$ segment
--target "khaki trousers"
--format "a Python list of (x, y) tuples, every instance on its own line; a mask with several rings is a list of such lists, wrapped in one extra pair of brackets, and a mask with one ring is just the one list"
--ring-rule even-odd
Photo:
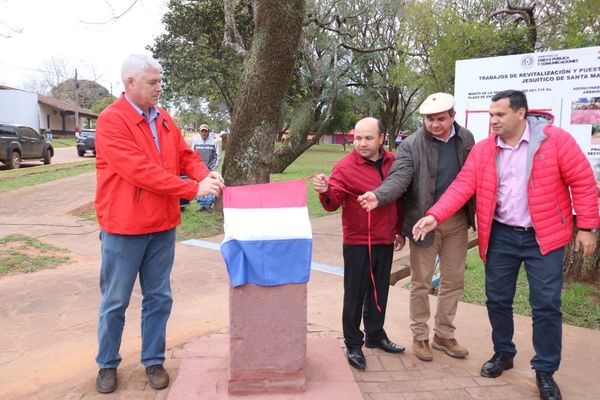
[(468, 244), (468, 224), (465, 211), (461, 210), (436, 228), (434, 243), (429, 247), (419, 247), (415, 245), (414, 241), (410, 240), (410, 260), (411, 282), (410, 305), (410, 327), (415, 340), (429, 340), (429, 329), (428, 322), (430, 315), (429, 293), (430, 293), (436, 255), (439, 254), (440, 262), (439, 266), (441, 275), (434, 331), (437, 336), (444, 339), (453, 339), (455, 327), (453, 323), (459, 299), (464, 290), (464, 274)]

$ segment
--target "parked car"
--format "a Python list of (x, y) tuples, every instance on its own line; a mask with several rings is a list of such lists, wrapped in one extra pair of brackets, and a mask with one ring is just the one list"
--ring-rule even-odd
[(16, 124), (4, 123), (0, 123), (0, 161), (5, 164), (10, 169), (19, 168), (22, 160), (39, 160), (46, 164), (50, 164), (54, 154), (54, 150), (52, 144), (46, 140), (44, 136), (32, 128)]
[(76, 137), (77, 143), (77, 152), (80, 157), (83, 157), (87, 151), (91, 151), (94, 156), (96, 155), (95, 144), (95, 129), (83, 129), (79, 134), (77, 138)]

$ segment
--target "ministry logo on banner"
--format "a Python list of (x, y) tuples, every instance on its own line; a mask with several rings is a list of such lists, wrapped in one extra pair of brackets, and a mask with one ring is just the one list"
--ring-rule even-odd
[(308, 212), (306, 183), (302, 180), (232, 187), (225, 187), (223, 195), (224, 228), (225, 236), (220, 250), (226, 264), (231, 284), (234, 287), (250, 283), (262, 286), (270, 286), (294, 283), (305, 283), (309, 281), (312, 252), (312, 232)]

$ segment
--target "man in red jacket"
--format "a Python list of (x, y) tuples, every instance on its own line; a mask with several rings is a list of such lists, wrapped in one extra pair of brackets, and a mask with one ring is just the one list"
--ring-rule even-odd
[[(127, 307), (138, 274), (142, 293), (142, 346), (141, 361), (146, 368), (150, 386), (155, 389), (163, 389), (169, 385), (169, 375), (163, 367), (164, 360), (166, 325), (172, 307), (172, 295), (170, 287), (170, 274), (173, 264), (175, 244), (175, 227), (180, 224), (179, 198), (193, 199), (196, 195), (219, 194), (224, 185), (219, 173), (209, 171), (199, 157), (186, 144), (178, 128), (168, 113), (157, 105), (161, 91), (161, 65), (151, 57), (143, 54), (129, 56), (122, 65), (122, 78), (126, 93), (102, 112), (97, 122), (96, 137), (96, 164), (97, 186), (95, 203), (98, 221), (101, 228), (101, 250), (102, 260), (100, 278), (101, 297), (98, 333), (99, 348), (96, 361), (100, 369), (95, 386), (100, 393), (111, 393), (118, 387), (116, 370), (121, 361), (119, 351)], [(183, 172), (192, 180), (183, 180), (179, 177)]]
[(594, 231), (600, 223), (596, 185), (590, 164), (572, 136), (567, 132), (552, 125), (553, 116), (545, 113), (529, 113), (525, 93), (513, 89), (497, 93), (492, 99), (490, 114), (493, 133), (486, 139), (475, 145), (460, 173), (442, 197), (413, 228), (414, 240), (420, 240), (430, 231), (449, 217), (475, 194), (479, 231), (479, 252), (486, 265), (486, 289), (488, 314), (492, 328), (494, 356), (481, 367), (481, 376), (495, 378), (512, 367), (516, 349), (513, 339), (514, 327), (512, 306), (520, 264), (524, 262), (529, 284), (533, 324), (533, 343), (536, 355), (531, 360), (531, 367), (536, 370), (536, 382), (542, 399), (562, 399), (560, 390), (553, 378), (553, 373), (558, 370), (561, 358), (562, 336), (561, 290), (563, 285), (563, 265), (564, 247), (571, 241), (573, 229), (572, 207), (577, 216), (576, 250), (582, 249), (584, 257), (594, 253), (596, 245)]
[[(383, 329), (389, 286), (390, 274), (394, 248), (399, 251), (404, 245), (404, 237), (397, 235), (399, 224), (398, 214), (401, 210), (397, 202), (393, 202), (370, 213), (371, 226), (369, 231), (368, 215), (356, 200), (358, 195), (379, 186), (388, 173), (395, 158), (393, 154), (381, 148), (385, 136), (381, 122), (374, 118), (364, 118), (356, 124), (354, 132), (354, 149), (334, 166), (331, 177), (321, 174), (315, 177), (313, 187), (318, 193), (323, 208), (328, 211), (334, 211), (342, 207), (344, 272), (344, 295), (342, 321), (348, 361), (354, 368), (365, 370), (366, 362), (362, 351), (363, 337), (368, 348), (379, 348), (390, 353), (400, 353), (404, 351), (404, 347), (391, 342)], [(360, 329), (361, 313), (364, 321), (365, 336)], [(371, 245), (369, 250), (369, 233)]]

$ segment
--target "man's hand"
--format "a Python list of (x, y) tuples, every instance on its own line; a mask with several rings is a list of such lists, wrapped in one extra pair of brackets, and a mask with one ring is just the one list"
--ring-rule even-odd
[(436, 228), (438, 224), (437, 220), (431, 215), (427, 215), (419, 220), (414, 226), (412, 232), (414, 241), (419, 241), (425, 239), (426, 234), (430, 232)]
[(317, 192), (321, 194), (328, 192), (329, 188), (329, 179), (326, 175), (322, 174), (317, 174), (313, 179), (313, 189)]
[(224, 180), (220, 173), (215, 171), (211, 171), (208, 175), (219, 180), (222, 185), (221, 189), (225, 186), (224, 184)]
[(199, 187), (197, 192), (197, 196), (205, 196), (211, 194), (219, 196), (223, 188), (225, 187), (223, 179), (219, 173), (213, 171), (205, 178), (199, 182)]
[(394, 250), (396, 251), (400, 251), (405, 245), (406, 241), (405, 237), (402, 235), (396, 235), (394, 246)]
[(363, 209), (367, 211), (371, 211), (376, 208), (378, 207), (378, 199), (376, 195), (372, 192), (368, 191), (370, 192), (366, 192), (362, 195), (358, 196), (358, 200)]
[(583, 256), (586, 257), (591, 255), (595, 252), (596, 244), (596, 240), (594, 232), (590, 232), (579, 230), (576, 237), (575, 242), (575, 251), (577, 251), (581, 248), (583, 252)]

